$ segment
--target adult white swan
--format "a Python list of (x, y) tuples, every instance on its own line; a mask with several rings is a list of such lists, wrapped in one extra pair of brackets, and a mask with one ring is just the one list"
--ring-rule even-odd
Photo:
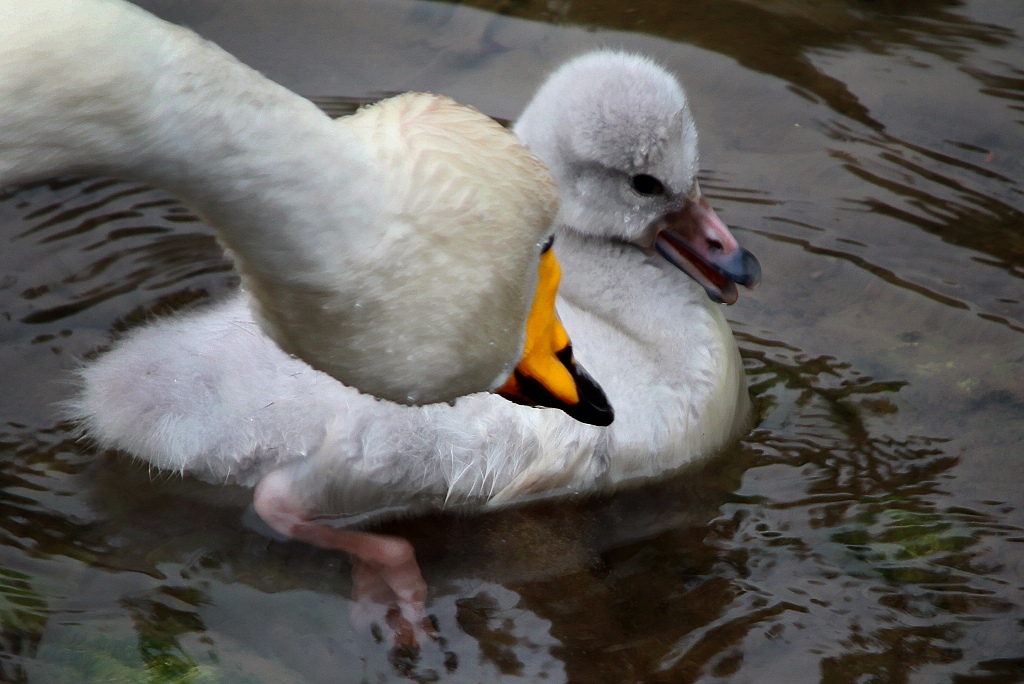
[(713, 454), (746, 430), (750, 405), (737, 347), (717, 301), (735, 301), (737, 283), (754, 286), (761, 276), (757, 261), (738, 244), (702, 196), (697, 183), (696, 131), (682, 90), (674, 77), (645, 58), (603, 51), (576, 59), (553, 74), (523, 113), (515, 130), (554, 171), (563, 196), (555, 247), (565, 266), (558, 308), (616, 408), (616, 421), (607, 429), (581, 424), (559, 413), (528, 410), (483, 393), (465, 397), (453, 404), (414, 408), (373, 401), (277, 350), (253, 322), (244, 295), (199, 313), (162, 321), (134, 333), (83, 372), (84, 387), (74, 412), (101, 446), (119, 448), (162, 469), (193, 474), (209, 481), (257, 485), (256, 510), (278, 530), (313, 543), (351, 551), (382, 566), (395, 593), (422, 602), (423, 585), (409, 573), (410, 550), (398, 541), (371, 548), (368, 536), (315, 523), (312, 516), (323, 512), (357, 522), (368, 518), (442, 508), (490, 507), (558, 493), (605, 490), (655, 477)]
[[(551, 309), (558, 265), (546, 264), (540, 296), (534, 299), (541, 248), (550, 234), (557, 198), (549, 175), (512, 135), (476, 111), (435, 95), (403, 95), (335, 123), (308, 101), (267, 80), (209, 42), (120, 0), (0, 0), (0, 186), (61, 173), (94, 173), (138, 179), (169, 190), (197, 209), (235, 256), (255, 319), (279, 347), (361, 390), (402, 403), (418, 404), (451, 399), (469, 392), (498, 389), (517, 400), (563, 406), (581, 419), (606, 425), (612, 417), (601, 391), (575, 369), (564, 334)], [(527, 314), (536, 301), (529, 353), (513, 378), (512, 368), (523, 349)]]

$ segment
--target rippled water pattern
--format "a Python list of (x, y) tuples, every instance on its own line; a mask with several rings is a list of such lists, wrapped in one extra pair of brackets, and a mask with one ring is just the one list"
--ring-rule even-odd
[(348, 560), (335, 554), (267, 538), (248, 509), (249, 493), (145, 471), (112, 454), (96, 454), (60, 418), (59, 403), (72, 392), (72, 370), (133, 324), (224, 296), (237, 282), (209, 231), (187, 208), (162, 193), (120, 180), (60, 179), (0, 193), (0, 368), (0, 680), (38, 684), (92, 682), (765, 682), (1006, 684), (1024, 681), (1024, 397), (1024, 5), (1016, 0), (613, 2), (483, 1), (454, 5), (413, 2), (218, 2), (143, 3), (199, 30), (338, 115), (361, 98), (412, 88), (441, 90), (511, 119), (550, 66), (585, 47), (609, 43), (647, 52), (681, 73), (702, 134), (703, 188), (737, 235), (763, 262), (764, 286), (729, 309), (760, 418), (750, 437), (710, 464), (640, 490), (597, 500), (556, 502), (473, 518), (437, 517), (394, 524), (387, 531), (410, 538), (420, 557), (439, 638), (417, 653), (388, 648), (377, 632), (352, 625)]

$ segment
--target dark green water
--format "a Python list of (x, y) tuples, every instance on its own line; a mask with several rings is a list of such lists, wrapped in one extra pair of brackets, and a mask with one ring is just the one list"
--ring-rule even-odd
[(202, 32), (271, 76), (309, 96), (344, 98), (411, 89), (443, 91), (499, 117), (514, 118), (546, 71), (569, 55), (600, 44), (648, 52), (682, 76), (701, 132), (702, 186), (739, 239), (762, 259), (764, 285), (729, 308), (761, 419), (748, 439), (701, 470), (615, 498), (545, 505), (468, 519), (441, 517), (393, 525), (417, 546), (440, 638), (417, 655), (392, 651), (350, 621), (352, 582), (346, 558), (296, 544), (273, 542), (250, 527), (248, 493), (150, 473), (75, 442), (52, 405), (69, 395), (68, 369), (147, 317), (223, 297), (235, 280), (207, 230), (186, 208), (154, 190), (107, 180), (56, 180), (0, 196), (0, 682), (129, 682), (766, 682), (1007, 684), (1024, 681), (1024, 6), (1019, 0), (730, 0), (640, 3), (508, 0), (458, 5), (406, 2), (150, 0), (142, 4)]

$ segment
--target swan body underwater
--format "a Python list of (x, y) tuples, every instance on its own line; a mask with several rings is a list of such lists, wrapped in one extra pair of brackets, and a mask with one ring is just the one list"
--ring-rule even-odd
[(243, 316), (287, 352), (365, 392), (409, 405), (445, 401), (471, 392), (496, 390), (519, 402), (560, 406), (582, 420), (607, 425), (612, 413), (598, 387), (575, 366), (567, 338), (553, 311), (558, 268), (553, 255), (541, 257), (557, 206), (557, 190), (545, 167), (509, 132), (475, 110), (439, 96), (407, 93), (335, 122), (308, 101), (261, 76), (209, 42), (121, 0), (0, 0), (0, 187), (61, 174), (98, 174), (143, 181), (170, 191), (201, 214), (235, 258), (250, 311)]
[[(442, 509), (481, 509), (564, 493), (605, 491), (659, 476), (714, 454), (748, 429), (750, 404), (738, 349), (718, 302), (736, 300), (736, 283), (754, 287), (761, 277), (757, 259), (741, 248), (701, 194), (697, 181), (696, 130), (682, 89), (674, 77), (646, 57), (602, 50), (568, 62), (550, 76), (521, 116), (514, 130), (554, 172), (562, 197), (554, 248), (564, 267), (557, 308), (616, 409), (616, 420), (607, 428), (581, 424), (556, 411), (531, 410), (483, 393), (466, 396), (451, 405), (410, 407), (372, 400), (278, 350), (253, 321), (245, 292), (213, 308), (163, 320), (136, 331), (83, 370), (74, 415), (99, 446), (123, 450), (160, 469), (188, 473), (208, 481), (256, 485), (255, 510), (277, 530), (315, 544), (365, 554), (364, 536), (343, 529), (371, 519)], [(386, 578), (400, 596), (424, 598), (425, 584)], [(341, 527), (315, 523), (317, 515), (331, 516)], [(401, 547), (391, 546), (393, 567), (400, 567)], [(387, 552), (372, 556), (385, 566)]]

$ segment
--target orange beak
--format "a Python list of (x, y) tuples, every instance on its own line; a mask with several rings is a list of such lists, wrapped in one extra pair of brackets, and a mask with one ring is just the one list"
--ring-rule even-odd
[(561, 272), (553, 251), (549, 247), (541, 254), (538, 285), (532, 308), (527, 321), (526, 341), (522, 358), (504, 385), (497, 389), (496, 393), (516, 403), (531, 406), (558, 408), (580, 422), (601, 426), (610, 425), (613, 419), (613, 411), (602, 389), (574, 359), (570, 339), (555, 311), (555, 300)]

